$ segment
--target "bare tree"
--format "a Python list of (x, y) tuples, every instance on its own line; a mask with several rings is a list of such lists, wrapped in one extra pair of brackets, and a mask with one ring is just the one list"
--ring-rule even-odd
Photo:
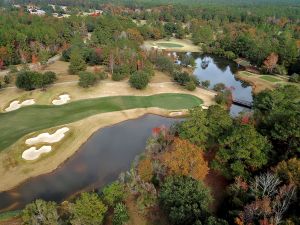
[(293, 199), (296, 193), (296, 189), (294, 185), (290, 184), (289, 185), (285, 185), (280, 188), (279, 191), (274, 200), (273, 203), (272, 211), (274, 212), (273, 221), (274, 225), (280, 224), (284, 213), (288, 208), (292, 199)]
[(277, 176), (271, 173), (267, 172), (259, 176), (256, 176), (254, 180), (251, 184), (251, 189), (256, 196), (265, 197), (270, 197), (274, 196), (277, 192), (278, 190), (278, 186), (281, 182)]

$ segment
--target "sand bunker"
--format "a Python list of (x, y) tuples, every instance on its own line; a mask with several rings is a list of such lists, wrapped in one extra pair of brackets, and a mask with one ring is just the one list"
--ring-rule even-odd
[(65, 127), (64, 127), (60, 129), (59, 129), (54, 133), (53, 134), (45, 133), (40, 134), (37, 136), (33, 138), (28, 139), (24, 142), (28, 145), (34, 145), (40, 143), (54, 143), (58, 142), (64, 138), (65, 137), (65, 133), (69, 131), (69, 128)]
[(70, 102), (70, 95), (68, 94), (63, 94), (65, 95), (61, 95), (60, 94), (59, 99), (54, 99), (52, 102), (53, 105), (61, 105), (66, 104), (69, 100)]
[(26, 160), (35, 160), (39, 158), (41, 154), (46, 153), (47, 153), (51, 152), (52, 148), (51, 146), (42, 146), (41, 148), (37, 149), (35, 148), (37, 147), (32, 147), (24, 151), (22, 155), (22, 158)]
[(7, 112), (8, 112), (16, 110), (24, 106), (27, 106), (35, 104), (35, 103), (34, 99), (29, 99), (27, 100), (26, 100), (21, 103), (18, 100), (11, 102), (9, 107), (4, 110)]

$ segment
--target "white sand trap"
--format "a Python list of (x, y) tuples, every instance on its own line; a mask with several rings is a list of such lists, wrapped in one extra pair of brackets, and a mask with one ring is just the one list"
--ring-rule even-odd
[(200, 106), (203, 107), (201, 108), (206, 110), (210, 107), (204, 105)]
[(68, 94), (63, 94), (65, 95), (61, 95), (60, 94), (59, 99), (54, 99), (52, 102), (53, 105), (61, 105), (66, 104), (69, 100), (70, 102), (70, 95)]
[(21, 103), (18, 100), (11, 102), (9, 107), (4, 110), (7, 112), (8, 112), (16, 110), (24, 106), (27, 106), (35, 104), (35, 100), (33, 99), (29, 99), (27, 100), (26, 100)]
[(69, 131), (69, 129), (68, 127), (64, 127), (60, 129), (59, 129), (54, 133), (53, 134), (45, 133), (40, 134), (37, 136), (36, 137), (27, 139), (25, 142), (28, 145), (34, 145), (40, 143), (54, 143), (58, 142), (64, 138), (65, 137), (65, 133)]
[(42, 146), (41, 148), (37, 149), (35, 148), (37, 147), (32, 147), (24, 151), (22, 155), (22, 158), (26, 160), (35, 160), (39, 158), (41, 154), (46, 153), (47, 153), (51, 152), (52, 148), (51, 146)]

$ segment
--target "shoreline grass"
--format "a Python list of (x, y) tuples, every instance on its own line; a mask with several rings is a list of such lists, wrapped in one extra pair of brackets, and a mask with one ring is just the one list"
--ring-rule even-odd
[(171, 43), (167, 42), (160, 42), (156, 43), (156, 44), (161, 47), (172, 48), (180, 48), (185, 47), (183, 45), (175, 43), (169, 42)]
[(23, 136), (29, 133), (77, 121), (88, 117), (94, 115), (107, 112), (111, 112), (137, 108), (144, 108), (155, 107), (172, 110), (179, 109), (187, 109), (202, 104), (202, 100), (192, 95), (186, 94), (157, 94), (159, 95), (143, 96), (115, 96), (75, 101), (65, 105), (60, 106), (42, 105), (36, 105), (25, 107), (9, 113), (0, 113), (0, 128), (1, 132), (0, 137), (0, 151), (1, 151), (8, 147)]

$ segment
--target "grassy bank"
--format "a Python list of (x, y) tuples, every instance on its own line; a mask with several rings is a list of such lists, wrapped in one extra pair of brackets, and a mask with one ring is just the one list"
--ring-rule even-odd
[(0, 139), (0, 151), (8, 147), (20, 138), (28, 133), (77, 121), (90, 116), (101, 113), (119, 111), (129, 109), (140, 108), (157, 107), (165, 109), (183, 109), (190, 108), (194, 106), (202, 104), (202, 100), (194, 96), (186, 94), (158, 94), (160, 95), (144, 96), (119, 96), (107, 97), (77, 101), (61, 106), (38, 105), (22, 108), (13, 112), (0, 114), (0, 128), (1, 132)]

